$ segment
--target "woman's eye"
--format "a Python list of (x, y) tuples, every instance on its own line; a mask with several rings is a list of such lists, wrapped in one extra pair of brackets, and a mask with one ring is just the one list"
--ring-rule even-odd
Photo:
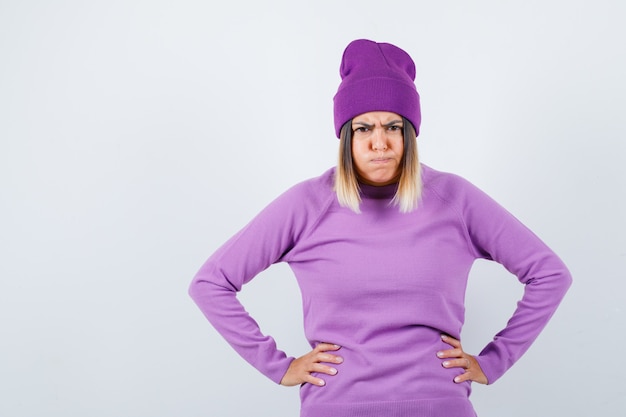
[(358, 132), (363, 133), (369, 131), (369, 129), (365, 127), (356, 127), (358, 128), (354, 129), (354, 132)]
[(389, 129), (389, 131), (398, 131), (402, 129), (402, 126), (390, 126)]

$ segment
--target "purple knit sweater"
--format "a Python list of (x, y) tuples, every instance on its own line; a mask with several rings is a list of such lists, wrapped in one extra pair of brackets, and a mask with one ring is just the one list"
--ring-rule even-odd
[(297, 184), (275, 200), (209, 258), (196, 275), (190, 288), (190, 294), (208, 319), (242, 357), (278, 384), (293, 358), (278, 350), (273, 339), (261, 333), (257, 324), (247, 313), (235, 296), (242, 286), (274, 262), (288, 262), (302, 291), (305, 335), (312, 347), (321, 342), (338, 344), (343, 361), (336, 376), (323, 376), (327, 384), (322, 387), (305, 384), (301, 387), (301, 417), (468, 417), (476, 415), (469, 400), (471, 382), (456, 384), (452, 380), (461, 370), (443, 368), (435, 352), (451, 347), (440, 340), (441, 332), (460, 339), (464, 316), (464, 299), (469, 270), (477, 258), (489, 259), (501, 263), (525, 285), (524, 294), (508, 324), (483, 350), (477, 358), (490, 383), (495, 382), (525, 352), (553, 314), (571, 283), (569, 272), (559, 258), (536, 236), (488, 196), (462, 178), (422, 166), (424, 187), (419, 209), (405, 215), (389, 204), (397, 186), (374, 187), (362, 185), (361, 213), (357, 214), (339, 205), (333, 189), (334, 168), (316, 178)]

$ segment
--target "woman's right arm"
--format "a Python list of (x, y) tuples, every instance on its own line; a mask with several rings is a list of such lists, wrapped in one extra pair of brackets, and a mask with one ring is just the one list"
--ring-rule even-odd
[(273, 338), (262, 333), (256, 321), (251, 317), (237, 298), (237, 294), (245, 284), (271, 265), (284, 260), (310, 224), (316, 221), (324, 204), (313, 192), (313, 188), (306, 184), (299, 184), (280, 196), (264, 209), (247, 225), (217, 250), (202, 266), (193, 279), (189, 289), (189, 294), (212, 325), (242, 357), (274, 382), (286, 385), (294, 385), (306, 382), (316, 383), (317, 379), (311, 376), (310, 372), (332, 373), (331, 367), (318, 363), (327, 360), (338, 364), (336, 356), (325, 352), (333, 349), (319, 345), (311, 352), (295, 360), (278, 349)]
[(286, 220), (289, 207), (289, 200), (281, 196), (262, 211), (253, 220), (218, 249), (202, 266), (193, 279), (188, 293), (211, 324), (242, 357), (265, 375), (277, 383), (281, 380), (293, 359), (277, 348), (273, 338), (262, 333), (256, 321), (252, 318), (238, 299), (237, 294), (247, 282), (272, 264), (280, 261), (282, 256), (293, 246), (295, 225), (290, 225)]
[(236, 284), (232, 283), (221, 267), (208, 260), (194, 278), (189, 290), (190, 295), (205, 316), (214, 327), (237, 352), (247, 361), (273, 381), (279, 383), (293, 359), (277, 348), (276, 344), (273, 338), (262, 333), (257, 323), (247, 312), (235, 295), (241, 288)]

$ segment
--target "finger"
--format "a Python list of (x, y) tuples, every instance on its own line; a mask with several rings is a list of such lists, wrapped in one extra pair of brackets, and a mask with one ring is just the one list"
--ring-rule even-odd
[(337, 374), (339, 372), (336, 368), (329, 366), (316, 363), (317, 364), (313, 364), (311, 372), (327, 374), (332, 376)]
[(458, 384), (458, 383), (462, 383), (471, 380), (471, 374), (470, 372), (466, 372), (464, 373), (459, 375), (454, 378), (454, 382)]
[(440, 358), (459, 358), (463, 357), (464, 353), (461, 349), (450, 349), (448, 350), (444, 350), (437, 352), (437, 356)]
[(315, 345), (314, 351), (318, 352), (335, 351), (340, 350), (341, 346), (335, 344), (327, 343), (321, 343), (316, 346)]
[(319, 343), (312, 352), (315, 357), (315, 361), (320, 362), (325, 362), (334, 363), (338, 364), (343, 362), (343, 357), (329, 353), (325, 353), (340, 350), (341, 346), (335, 344), (325, 343)]
[(461, 343), (459, 340), (445, 334), (442, 334), (441, 337), (442, 341), (454, 347), (455, 348), (461, 348)]
[(461, 368), (466, 370), (471, 368), (471, 361), (467, 358), (457, 358), (459, 359), (447, 360), (442, 362), (442, 366), (445, 368)]
[(341, 356), (325, 353), (319, 353), (315, 355), (314, 360), (317, 362), (323, 362), (334, 363), (339, 364), (343, 362), (343, 358)]
[(309, 383), (318, 386), (324, 386), (325, 384), (325, 380), (321, 378), (316, 377), (310, 374), (308, 374), (303, 377), (303, 383)]

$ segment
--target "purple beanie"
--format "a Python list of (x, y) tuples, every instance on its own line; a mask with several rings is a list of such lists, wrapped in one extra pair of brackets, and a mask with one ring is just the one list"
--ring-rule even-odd
[(414, 83), (416, 73), (415, 64), (409, 55), (403, 50), (389, 43), (379, 43), (364, 39), (351, 41), (344, 51), (340, 69), (342, 81), (334, 98), (334, 123), (337, 137), (339, 137), (342, 126), (349, 120), (361, 114), (372, 111), (389, 111), (403, 116), (411, 122), (418, 134), (421, 120), (419, 96)]

